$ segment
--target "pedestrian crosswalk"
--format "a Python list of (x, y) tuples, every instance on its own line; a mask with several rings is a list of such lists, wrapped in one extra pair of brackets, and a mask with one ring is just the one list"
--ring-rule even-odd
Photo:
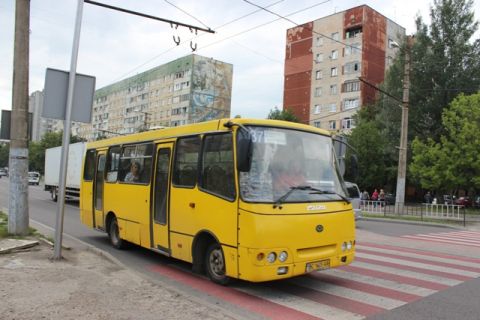
[(457, 231), (455, 232), (434, 233), (426, 234), (406, 235), (402, 237), (404, 238), (441, 243), (448, 244), (452, 244), (469, 246), (476, 247), (480, 248), (480, 232), (470, 231)]
[[(251, 283), (238, 281), (227, 287), (218, 286), (205, 279), (171, 267), (155, 266), (151, 269), (190, 286), (195, 289), (225, 302), (226, 306), (247, 310), (253, 318), (284, 319), (357, 320), (394, 309), (480, 276), (480, 258), (465, 257), (398, 246), (375, 243), (359, 242), (356, 247), (356, 259), (351, 265), (309, 274), (301, 277), (265, 283)], [(475, 233), (470, 233), (471, 238), (475, 237)]]

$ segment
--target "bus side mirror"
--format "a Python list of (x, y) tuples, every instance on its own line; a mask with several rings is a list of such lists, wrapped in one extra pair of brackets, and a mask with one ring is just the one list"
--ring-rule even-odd
[(355, 181), (357, 180), (358, 174), (358, 157), (354, 154), (351, 155), (350, 168), (350, 172)]
[(251, 135), (240, 127), (237, 131), (237, 167), (238, 171), (242, 172), (246, 172), (250, 171), (251, 166), (252, 152), (253, 147), (252, 142)]

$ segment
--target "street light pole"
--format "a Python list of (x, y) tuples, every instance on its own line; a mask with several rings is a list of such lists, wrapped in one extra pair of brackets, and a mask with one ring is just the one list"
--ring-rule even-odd
[(408, 118), (409, 100), (410, 78), (411, 49), (413, 42), (413, 36), (407, 36), (405, 55), (404, 75), (403, 86), (401, 129), (400, 137), (399, 156), (397, 179), (396, 196), (396, 203), (395, 208), (396, 214), (400, 214), (403, 210), (405, 199), (406, 172), (407, 166), (408, 129)]

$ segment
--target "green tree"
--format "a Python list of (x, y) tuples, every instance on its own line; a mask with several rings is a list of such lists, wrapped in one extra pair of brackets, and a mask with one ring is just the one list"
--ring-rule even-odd
[(299, 122), (299, 120), (290, 109), (279, 110), (276, 106), (274, 109), (270, 111), (267, 118), (269, 119), (280, 120), (288, 121), (293, 122)]
[(0, 144), (0, 167), (8, 167), (9, 165), (9, 144), (3, 144), (5, 145)]
[(439, 189), (453, 193), (460, 188), (466, 190), (471, 190), (477, 193), (480, 189), (480, 155), (479, 151), (480, 139), (478, 133), (480, 129), (480, 93), (468, 96), (462, 95), (457, 97), (443, 113), (442, 121), (445, 134), (441, 136), (439, 143), (429, 138), (425, 143), (416, 138), (413, 144), (413, 161), (410, 167), (412, 173), (424, 188)]

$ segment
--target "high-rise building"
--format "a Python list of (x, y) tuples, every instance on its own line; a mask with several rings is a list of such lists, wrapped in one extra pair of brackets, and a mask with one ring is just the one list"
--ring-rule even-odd
[(31, 129), (31, 137), (32, 141), (40, 141), (47, 132), (54, 132), (59, 131), (63, 129), (63, 122), (59, 120), (43, 118), (42, 116), (44, 100), (44, 95), (43, 91), (36, 91), (31, 93), (29, 97), (29, 113), (31, 113), (32, 124)]
[(117, 134), (126, 134), (145, 130), (155, 127), (170, 127), (216, 119), (230, 116), (233, 65), (202, 56), (191, 54), (97, 90), (95, 93), (91, 124), (75, 125), (72, 129), (72, 133), (90, 141), (106, 136)]
[(287, 37), (284, 82), (284, 108), (289, 109), (304, 123), (332, 131), (347, 131), (355, 126), (352, 117), (361, 107), (373, 102), (377, 95), (376, 89), (361, 82), (359, 77), (372, 84), (377, 85), (383, 82), (387, 69), (398, 51), (394, 43), (401, 43), (405, 35), (405, 29), (368, 6), (362, 5), (287, 30)]

